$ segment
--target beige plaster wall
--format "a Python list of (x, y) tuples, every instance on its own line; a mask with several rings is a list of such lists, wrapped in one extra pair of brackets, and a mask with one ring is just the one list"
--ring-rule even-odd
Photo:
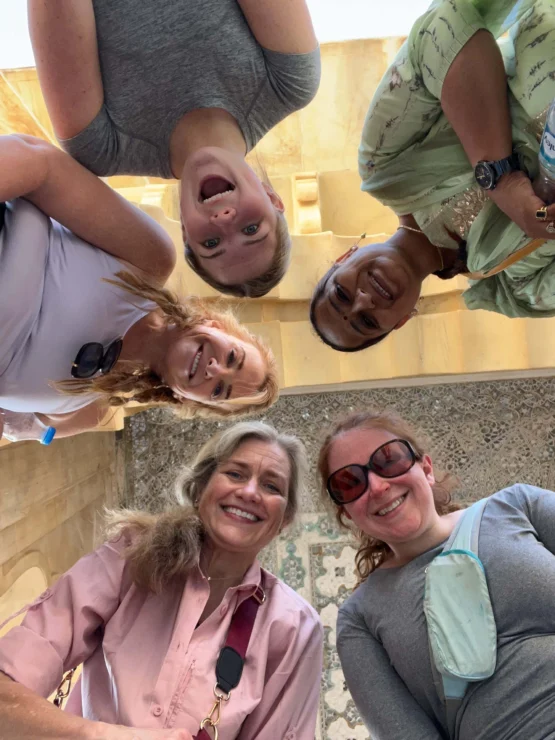
[(57, 441), (47, 448), (32, 442), (8, 445), (0, 450), (0, 621), (34, 598), (80, 557), (93, 549), (101, 537), (100, 515), (104, 506), (116, 506), (123, 486), (123, 463), (114, 432), (102, 434), (91, 433)]

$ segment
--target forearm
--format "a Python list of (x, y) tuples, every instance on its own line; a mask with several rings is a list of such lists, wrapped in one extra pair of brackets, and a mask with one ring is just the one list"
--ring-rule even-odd
[(47, 143), (31, 137), (19, 137), (32, 148), (43, 163), (43, 169), (35, 187), (26, 191), (25, 198), (86, 242), (139, 269), (149, 278), (164, 283), (175, 265), (175, 249), (170, 237), (159, 224), (62, 151)]
[[(100, 424), (110, 411), (105, 405), (95, 403), (68, 414), (58, 414), (48, 415), (37, 413), (36, 415), (41, 422), (47, 426), (53, 426), (56, 430), (56, 439), (64, 438), (92, 430)], [(112, 409), (111, 414), (116, 413)]]
[(46, 154), (49, 144), (39, 139), (23, 135), (13, 134), (0, 137), (0, 202), (9, 201), (23, 196), (39, 187), (44, 182), (47, 175), (48, 163)]
[(46, 700), (20, 684), (13, 681), (4, 674), (0, 673), (0, 720), (2, 740), (100, 740), (100, 726), (90, 721), (75, 716), (62, 711)]
[(461, 143), (473, 167), (479, 160), (498, 160), (509, 156), (512, 151), (511, 121), (508, 100), (508, 89), (502, 55), (493, 37), (487, 30), (478, 30), (466, 44), (451, 64), (444, 81), (441, 94), (441, 106), (461, 142)]

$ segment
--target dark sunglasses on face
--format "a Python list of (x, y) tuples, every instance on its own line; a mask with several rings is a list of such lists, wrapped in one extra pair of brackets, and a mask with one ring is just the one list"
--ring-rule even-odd
[(418, 458), (410, 443), (402, 439), (394, 439), (383, 444), (374, 451), (366, 465), (355, 464), (342, 467), (331, 474), (328, 479), (326, 485), (328, 493), (334, 502), (339, 505), (351, 503), (361, 497), (368, 488), (368, 479), (370, 470), (382, 478), (395, 478), (408, 472), (414, 465)]
[(103, 345), (97, 342), (92, 342), (84, 344), (80, 349), (72, 365), (71, 374), (74, 378), (85, 379), (91, 378), (98, 372), (106, 374), (113, 368), (119, 358), (123, 344), (123, 340), (119, 338), (114, 341), (104, 350)]

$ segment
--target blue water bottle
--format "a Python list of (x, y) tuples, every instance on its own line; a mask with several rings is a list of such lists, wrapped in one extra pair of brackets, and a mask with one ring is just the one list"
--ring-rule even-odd
[(548, 112), (540, 146), (539, 159), (539, 172), (534, 182), (534, 192), (547, 204), (555, 203), (555, 99)]
[(44, 445), (49, 445), (52, 441), (56, 433), (56, 429), (41, 422), (34, 413), (24, 413), (2, 410), (1, 418), (3, 422), (3, 437), (13, 442), (34, 440), (39, 442)]

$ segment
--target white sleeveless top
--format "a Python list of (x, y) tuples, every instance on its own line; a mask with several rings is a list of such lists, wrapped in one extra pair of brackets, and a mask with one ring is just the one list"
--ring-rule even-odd
[(85, 406), (97, 399), (97, 394), (74, 396), (64, 395), (50, 386), (49, 381), (70, 379), (72, 363), (82, 345), (88, 342), (100, 342), (106, 348), (109, 343), (125, 334), (134, 324), (155, 307), (152, 303), (132, 297), (116, 287), (103, 282), (103, 278), (110, 278), (126, 267), (112, 256), (80, 239), (63, 226), (49, 218), (29, 202), (20, 198), (7, 203), (4, 226), (0, 233), (0, 408), (18, 412), (69, 413)]

